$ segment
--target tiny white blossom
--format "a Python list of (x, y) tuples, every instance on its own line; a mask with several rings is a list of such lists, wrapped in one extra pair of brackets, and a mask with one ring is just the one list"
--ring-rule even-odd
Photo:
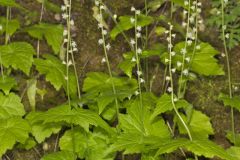
[(183, 74), (186, 75), (188, 75), (189, 72), (188, 69), (184, 69), (186, 70), (183, 70)]
[(166, 76), (166, 80), (168, 81), (171, 80), (170, 76)]
[(68, 14), (64, 13), (63, 12), (62, 17), (63, 19), (67, 19), (69, 17)]
[(185, 60), (188, 62), (190, 62), (190, 57), (186, 57)]
[(176, 52), (172, 51), (171, 54), (171, 56), (175, 56), (176, 54)]
[(182, 63), (178, 61), (177, 64), (178, 67), (181, 67), (182, 65)]
[(102, 30), (103, 35), (107, 35), (107, 30)]
[(98, 41), (99, 45), (102, 45), (104, 43), (103, 39), (99, 39)]
[(175, 97), (174, 100), (174, 102), (177, 102), (178, 100), (179, 99)]
[(168, 48), (170, 49), (174, 46), (172, 44), (168, 44)]
[(65, 65), (67, 63), (65, 61), (61, 61), (63, 62), (61, 63)]
[(135, 91), (135, 94), (136, 96), (139, 95), (139, 91)]
[(140, 38), (141, 37), (141, 33), (137, 32), (136, 35), (137, 38)]
[(98, 26), (99, 28), (103, 28), (103, 24), (99, 23)]
[(136, 11), (135, 7), (132, 6), (131, 9), (132, 12)]
[(141, 54), (142, 53), (142, 49), (140, 48), (138, 48), (137, 51), (138, 54)]
[(184, 21), (182, 24), (183, 27), (186, 27), (187, 25), (186, 21), (185, 23)]
[(70, 25), (74, 26), (74, 20), (71, 20), (70, 23)]
[(140, 76), (142, 75), (142, 72), (141, 71), (137, 71), (137, 75)]
[(68, 31), (66, 30), (65, 31), (64, 29), (63, 34), (65, 37), (68, 33)]
[(185, 54), (187, 53), (186, 48), (182, 48), (180, 52), (184, 55)]
[(172, 68), (171, 70), (173, 74), (174, 73), (176, 72), (176, 68)]
[(136, 21), (134, 20), (136, 19), (132, 18), (130, 19), (131, 23), (134, 23)]
[(169, 61), (170, 60), (166, 58), (165, 61), (165, 63), (168, 63)]
[(174, 90), (170, 87), (168, 87), (167, 90), (168, 92), (172, 92)]
[(110, 50), (111, 46), (109, 43), (106, 45), (106, 49), (109, 50)]
[(72, 41), (71, 45), (74, 47), (78, 46), (77, 45), (75, 41)]
[(100, 9), (105, 10), (106, 8), (106, 7), (102, 5), (101, 4)]
[(64, 40), (64, 43), (67, 43), (68, 41), (68, 39), (66, 37)]
[(168, 34), (169, 32), (169, 30), (164, 31), (165, 34)]
[(192, 40), (187, 40), (187, 45), (190, 46), (192, 45)]
[(134, 57), (132, 57), (131, 62), (136, 62), (136, 58)]
[(96, 6), (99, 6), (100, 2), (99, 4), (99, 1), (96, 0), (95, 3)]
[(68, 61), (68, 66), (71, 66), (73, 64), (71, 60)]
[(140, 13), (140, 10), (136, 10), (136, 14), (139, 15), (140, 15), (141, 11)]
[(185, 0), (184, 3), (185, 7), (186, 6), (189, 4), (187, 0)]
[(141, 26), (137, 26), (136, 30), (137, 28), (137, 32), (138, 30), (139, 32), (143, 29), (142, 28)]
[(62, 11), (65, 11), (66, 10), (66, 6), (64, 5), (62, 5), (61, 8)]
[(199, 2), (198, 1), (197, 6), (201, 6), (202, 4), (203, 3)]
[(104, 58), (106, 57), (102, 58), (101, 63), (105, 63), (106, 62), (106, 58)]
[(225, 35), (226, 39), (229, 39), (229, 33), (228, 33)]
[(114, 19), (117, 19), (117, 15), (115, 13), (113, 16)]
[(172, 37), (175, 38), (176, 36), (176, 34), (172, 34)]
[(226, 56), (225, 53), (221, 53), (221, 56), (224, 57)]
[(145, 80), (142, 78), (140, 78), (140, 83), (145, 83)]
[(135, 40), (133, 39), (131, 39), (130, 42), (132, 45), (136, 44)]
[(198, 44), (196, 47), (197, 50), (200, 50), (201, 48), (200, 44), (199, 46)]
[(73, 49), (74, 52), (78, 51), (78, 50), (75, 46)]
[(68, 80), (68, 76), (64, 76), (64, 79), (67, 80)]

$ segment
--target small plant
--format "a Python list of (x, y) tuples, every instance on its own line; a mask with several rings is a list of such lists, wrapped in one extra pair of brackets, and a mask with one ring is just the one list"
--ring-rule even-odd
[[(221, 8), (221, 16), (208, 19), (210, 24), (216, 24), (220, 31), (227, 63), (227, 71), (224, 73), (224, 68), (218, 60), (219, 51), (209, 43), (200, 39), (199, 35), (203, 24), (202, 13), (203, 3), (199, 0), (176, 0), (166, 1), (162, 0), (144, 1), (143, 8), (130, 7), (129, 14), (120, 16), (113, 14), (104, 1), (96, 0), (92, 3), (93, 17), (96, 21), (100, 37), (96, 42), (103, 57), (100, 62), (106, 67), (107, 72), (92, 71), (87, 73), (82, 81), (79, 76), (76, 58), (79, 49), (73, 35), (73, 28), (77, 27), (73, 18), (73, 0), (64, 0), (62, 7), (48, 0), (39, 0), (40, 8), (36, 23), (24, 23), (12, 15), (12, 8), (23, 14), (33, 13), (13, 0), (0, 0), (0, 5), (6, 13), (4, 17), (0, 17), (0, 36), (2, 36), (0, 48), (0, 66), (1, 72), (0, 83), (0, 153), (1, 159), (11, 159), (8, 154), (13, 150), (33, 150), (38, 153), (38, 159), (45, 160), (74, 160), (78, 159), (95, 160), (102, 160), (127, 159), (130, 154), (142, 160), (150, 160), (173, 159), (169, 156), (176, 155), (175, 159), (200, 159), (204, 157), (211, 159), (216, 157), (227, 160), (234, 160), (239, 159), (239, 134), (235, 128), (234, 109), (240, 111), (240, 99), (238, 95), (233, 95), (231, 75), (231, 67), (229, 51), (238, 44), (237, 30), (238, 26), (238, 1), (213, 1), (212, 4), (217, 12)], [(203, 111), (198, 110), (187, 98), (189, 84), (193, 85), (198, 78), (211, 78), (225, 75), (228, 79), (228, 94), (221, 93), (218, 98), (224, 105), (231, 107), (231, 126), (232, 130), (227, 132), (226, 137), (233, 145), (226, 150), (211, 140), (215, 133), (210, 117)], [(38, 106), (38, 102), (46, 100), (45, 96), (49, 88), (55, 92), (63, 95), (62, 102), (57, 102), (55, 106), (45, 110)], [(126, 52), (121, 54), (123, 59), (118, 63), (117, 68), (113, 67), (110, 55), (114, 54), (113, 48), (118, 38), (123, 38)], [(45, 21), (44, 16), (48, 12), (62, 15), (62, 23), (52, 23)], [(162, 83), (162, 90), (158, 94), (154, 93), (154, 83)], [(30, 38), (30, 42), (21, 37), (21, 40), (15, 41), (14, 35), (22, 34)], [(48, 140), (54, 139), (53, 149), (49, 150)], [(47, 46), (48, 53), (41, 51), (41, 46)], [(163, 75), (159, 76), (158, 71), (162, 71)], [(110, 19), (115, 25), (109, 25)], [(235, 13), (229, 13), (232, 8)], [(49, 87), (43, 88), (43, 83)], [(156, 71), (152, 71), (154, 64)], [(25, 86), (23, 90), (19, 86)], [(23, 100), (27, 97), (27, 103)], [(44, 150), (39, 149), (40, 145)]]

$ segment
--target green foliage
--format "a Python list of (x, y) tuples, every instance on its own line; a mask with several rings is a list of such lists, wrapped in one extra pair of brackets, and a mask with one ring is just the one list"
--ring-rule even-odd
[(30, 127), (28, 123), (26, 121), (19, 117), (16, 116), (11, 118), (5, 119), (0, 119), (0, 142), (1, 140), (0, 147), (0, 156), (2, 156), (8, 149), (12, 149), (13, 145), (17, 142), (23, 143), (27, 140), (29, 131), (30, 131)]
[[(58, 90), (62, 87), (64, 88), (67, 93), (67, 83), (66, 79), (67, 75), (66, 67), (59, 59), (52, 55), (46, 55), (48, 54), (42, 56), (46, 59), (34, 59), (34, 65), (36, 65), (36, 69), (42, 74), (46, 75), (46, 80), (50, 82), (55, 88), (57, 90)], [(69, 82), (69, 91), (71, 96), (74, 97), (76, 96), (77, 90), (77, 85), (76, 78), (74, 74), (73, 70), (70, 69), (69, 72), (69, 78), (68, 76)]]
[(212, 158), (216, 156), (227, 160), (234, 160), (234, 157), (224, 151), (224, 149), (212, 142), (206, 139), (195, 139), (192, 141), (185, 139), (176, 139), (174, 140), (166, 141), (162, 143), (159, 145), (159, 149), (156, 154), (155, 156), (157, 156), (164, 153), (170, 153), (180, 147), (183, 148), (187, 149), (189, 151), (193, 152), (195, 155), (209, 157), (207, 158)]
[(48, 10), (49, 10), (56, 13), (60, 13), (61, 12), (61, 8), (59, 6), (52, 2), (48, 0), (36, 0), (40, 3), (43, 3), (45, 8)]
[(238, 110), (240, 111), (240, 98), (239, 96), (235, 96), (231, 98), (227, 95), (223, 93), (221, 93), (218, 98), (221, 102), (222, 100), (224, 104), (224, 106), (228, 107), (226, 106), (231, 107), (233, 107)]
[(74, 160), (74, 153), (66, 151), (60, 151), (56, 152), (44, 155), (44, 157), (40, 159), (43, 160)]
[(235, 145), (235, 146), (240, 147), (240, 134), (235, 134), (235, 141), (234, 143), (234, 138), (232, 132), (230, 131), (228, 131), (226, 137), (229, 141)]
[(8, 95), (10, 91), (13, 87), (17, 85), (17, 84), (16, 80), (12, 77), (4, 76), (5, 77), (0, 77), (0, 89), (7, 95)]
[[(87, 133), (82, 129), (78, 127), (71, 130), (66, 131), (64, 135), (61, 138), (59, 143), (61, 151), (62, 150), (67, 151), (76, 152), (79, 158), (89, 160), (112, 160), (114, 159), (114, 155), (115, 154), (111, 153), (111, 148), (109, 148), (109, 143), (110, 141), (107, 136), (103, 134), (100, 132), (89, 132)], [(75, 150), (72, 149), (75, 148)]]
[(80, 125), (82, 127), (87, 131), (89, 131), (89, 126), (91, 125), (98, 126), (104, 129), (109, 133), (114, 133), (113, 129), (103, 120), (95, 113), (89, 110), (84, 109), (80, 108), (75, 108), (71, 109), (68, 105), (63, 105), (48, 110), (47, 112), (40, 113), (39, 115), (34, 117), (33, 121), (45, 124), (52, 123), (66, 123), (70, 125), (72, 124), (76, 125)]
[[(200, 50), (196, 49), (194, 55), (194, 47), (192, 46), (188, 46), (187, 49), (186, 57), (192, 58), (191, 62), (189, 63), (186, 62), (186, 68), (190, 67), (190, 70), (201, 75), (209, 76), (214, 75), (222, 75), (225, 73), (224, 72), (221, 66), (217, 63), (217, 59), (213, 56), (215, 56), (220, 53), (219, 52), (213, 48), (210, 44), (201, 42), (199, 46), (200, 46)], [(181, 42), (177, 44), (176, 44), (174, 48), (174, 50), (176, 53), (176, 54), (173, 58), (173, 62), (172, 62), (174, 66), (175, 67), (179, 70), (182, 68), (178, 66), (177, 67), (177, 62), (182, 62), (183, 56), (183, 55), (181, 52), (181, 50), (185, 48), (185, 42)], [(166, 63), (165, 62), (165, 58), (168, 58), (168, 55), (169, 54), (165, 53), (161, 56), (162, 62)]]
[(0, 94), (0, 119), (5, 119), (16, 116), (23, 116), (25, 113), (24, 107), (22, 103), (21, 102), (20, 97), (19, 97), (13, 93), (11, 93), (7, 96), (4, 96), (1, 92)]
[[(130, 79), (122, 77), (123, 78), (118, 77), (114, 77), (111, 79), (107, 74), (95, 72), (90, 72), (92, 73), (88, 73), (86, 79), (84, 80), (83, 91), (86, 92), (86, 96), (91, 98), (92, 99), (96, 100), (99, 110), (99, 114), (102, 113), (107, 106), (108, 105), (113, 102), (116, 97), (119, 101), (123, 101), (126, 98), (132, 96), (137, 89), (137, 81), (134, 79)], [(112, 83), (114, 83), (116, 92), (115, 96), (112, 89)]]
[[(111, 38), (114, 39), (118, 36), (116, 35), (118, 35), (123, 32), (131, 29), (134, 28), (135, 25), (136, 24), (131, 22), (131, 18), (135, 18), (131, 16), (121, 16), (119, 17), (119, 21), (118, 23), (112, 30), (110, 34)], [(152, 17), (143, 15), (139, 15), (137, 18), (137, 26), (139, 26), (143, 27), (148, 25), (152, 23), (153, 23), (154, 19)]]
[(21, 7), (17, 2), (16, 4), (15, 0), (0, 0), (0, 4), (1, 6), (10, 7), (14, 7), (21, 8)]
[(28, 75), (30, 71), (30, 69), (32, 65), (33, 60), (33, 56), (35, 53), (34, 49), (29, 43), (23, 42), (14, 42), (7, 45), (4, 45), (0, 46), (0, 52), (3, 66), (8, 67), (12, 67), (15, 69), (19, 69), (23, 71), (24, 73)]
[(16, 19), (9, 20), (7, 21), (5, 17), (0, 17), (0, 25), (2, 26), (2, 30), (0, 30), (0, 35), (1, 35), (5, 32), (11, 36), (12, 35), (17, 31), (18, 28), (19, 30), (20, 26), (19, 21)]
[(60, 51), (63, 40), (63, 26), (61, 25), (49, 24), (45, 23), (42, 23), (35, 25), (25, 28), (24, 31), (28, 33), (28, 34), (34, 38), (36, 38), (40, 40), (44, 40), (42, 39), (45, 38), (47, 42), (52, 48), (55, 54), (58, 54)]

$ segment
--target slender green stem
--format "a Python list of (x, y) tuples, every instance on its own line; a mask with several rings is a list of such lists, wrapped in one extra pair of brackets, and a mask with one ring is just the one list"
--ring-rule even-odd
[[(226, 23), (225, 25), (224, 9), (224, 0), (221, 0), (221, 5), (222, 21), (222, 35), (224, 47), (224, 51), (226, 56), (227, 66), (228, 82), (229, 95), (230, 99), (233, 97), (232, 89), (231, 74), (231, 69), (230, 64), (229, 55), (226, 43), (225, 30), (227, 27)], [(235, 130), (234, 115), (234, 111), (232, 106), (231, 108), (231, 123), (232, 131), (233, 141), (235, 144), (236, 140)]]
[[(43, 22), (42, 21), (43, 16), (44, 12), (44, 0), (41, 5), (41, 10), (40, 14), (39, 23)], [(39, 58), (40, 54), (40, 40), (38, 40), (37, 43), (37, 58)]]
[[(105, 37), (104, 33), (104, 29), (102, 26), (101, 30), (103, 42), (103, 45), (104, 53), (106, 61), (109, 74), (110, 78), (111, 78), (111, 82), (112, 88), (114, 95), (114, 99), (116, 107), (116, 111), (117, 119), (118, 121), (119, 115), (119, 107), (118, 100), (116, 96), (117, 96), (116, 89), (115, 85), (113, 81), (113, 77), (111, 68), (108, 55), (106, 45)], [(102, 11), (100, 7), (100, 15), (102, 15)]]
[[(183, 72), (185, 65), (185, 61), (186, 53), (183, 54), (182, 62), (181, 71), (179, 80), (180, 84), (179, 82), (178, 93), (178, 98), (182, 98), (181, 91), (182, 91), (183, 77)], [(187, 44), (188, 36), (190, 25), (190, 16), (191, 12), (190, 14), (191, 10), (190, 8), (191, 4), (191, 0), (188, 0), (188, 11), (187, 15), (188, 13), (187, 20), (187, 27), (186, 32), (185, 43), (184, 50), (187, 50)]]

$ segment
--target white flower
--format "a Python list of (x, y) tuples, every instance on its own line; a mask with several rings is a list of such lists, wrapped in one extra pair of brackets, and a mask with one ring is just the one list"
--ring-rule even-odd
[(172, 51), (171, 54), (171, 56), (175, 56), (176, 54), (176, 52)]
[(132, 57), (131, 62), (136, 62), (136, 58), (134, 57)]
[(200, 44), (199, 46), (198, 44), (196, 47), (197, 50), (200, 50), (201, 48)]
[(101, 63), (105, 63), (106, 62), (106, 58), (104, 58), (106, 57), (102, 58)]
[(77, 45), (75, 41), (72, 41), (71, 45), (74, 47), (78, 46)]
[(201, 6), (202, 4), (203, 3), (199, 2), (198, 1), (197, 6)]
[(136, 14), (139, 15), (140, 15), (141, 11), (140, 13), (140, 10), (136, 10)]
[(187, 40), (187, 45), (190, 46), (192, 45), (192, 40)]
[(224, 57), (226, 56), (225, 53), (221, 53), (221, 56)]
[(201, 24), (203, 23), (203, 20), (199, 20), (198, 23)]
[(176, 34), (172, 34), (172, 37), (175, 38), (176, 36)]
[(187, 53), (186, 48), (182, 48), (180, 52), (184, 55), (185, 54)]
[(67, 19), (68, 18), (68, 14), (64, 13), (63, 12), (62, 17), (63, 19)]
[(110, 50), (111, 46), (109, 43), (106, 45), (106, 49), (109, 50)]
[(182, 22), (182, 26), (185, 27), (187, 26), (187, 23), (186, 22)]
[(188, 62), (190, 62), (190, 57), (186, 57), (185, 60)]
[(185, 15), (189, 12), (185, 10), (183, 12)]
[(102, 5), (101, 4), (100, 9), (105, 10), (106, 8), (106, 7)]
[(103, 39), (99, 39), (98, 41), (99, 45), (102, 45), (104, 43)]
[(182, 63), (178, 61), (177, 62), (177, 66), (180, 67), (182, 66)]
[(75, 46), (73, 49), (74, 52), (78, 51), (78, 50)]
[(169, 61), (170, 60), (166, 58), (165, 61), (165, 63), (168, 63)]
[(229, 33), (228, 33), (225, 35), (226, 39), (229, 39)]
[(191, 8), (194, 12), (195, 9), (195, 6), (191, 6)]
[(168, 87), (167, 90), (168, 92), (172, 92), (174, 90), (170, 87)]
[(114, 19), (117, 19), (117, 15), (115, 13), (113, 16)]
[(136, 11), (135, 7), (132, 6), (131, 9), (132, 12)]
[(70, 23), (70, 25), (74, 26), (74, 20), (71, 20)]
[(98, 6), (99, 6), (100, 2), (99, 4), (99, 1), (95, 0), (95, 5)]
[(136, 19), (132, 18), (130, 19), (131, 23), (134, 23), (136, 21), (134, 20)]
[(102, 30), (103, 35), (107, 35), (107, 30)]
[(142, 28), (141, 26), (137, 26), (136, 30), (137, 28), (137, 32), (138, 30), (139, 32), (143, 29)]
[(141, 33), (137, 32), (136, 35), (137, 38), (140, 38), (141, 37)]
[(145, 80), (142, 78), (140, 78), (140, 83), (145, 83)]
[(172, 68), (171, 70), (173, 74), (174, 73), (176, 72), (176, 68)]
[(168, 48), (170, 49), (174, 46), (172, 44), (168, 44)]
[(131, 39), (130, 42), (132, 45), (136, 44), (135, 40), (133, 39)]
[(140, 48), (138, 48), (137, 51), (138, 54), (141, 54), (142, 53), (142, 49)]
[(64, 43), (67, 43), (68, 41), (68, 39), (66, 37), (64, 40)]
[(199, 8), (197, 8), (197, 12), (200, 13), (201, 13), (202, 10)]
[(166, 34), (168, 34), (170, 32), (167, 30), (163, 32)]
[(188, 69), (184, 69), (186, 70), (183, 70), (183, 74), (186, 75), (188, 75), (189, 72)]
[(65, 37), (68, 33), (68, 31), (66, 30), (65, 31), (64, 29), (63, 34)]
[(141, 71), (137, 71), (137, 75), (140, 76), (142, 75), (142, 72)]
[(61, 63), (65, 65), (67, 63), (65, 61), (61, 61), (63, 62)]
[(179, 99), (175, 97), (174, 100), (174, 102), (177, 102), (178, 100)]
[(168, 81), (171, 80), (170, 76), (166, 76), (166, 80)]
[(139, 95), (139, 91), (135, 91), (135, 94), (136, 96)]
[(64, 5), (62, 5), (61, 8), (62, 11), (65, 11), (66, 10), (66, 6)]
[(185, 7), (186, 6), (189, 4), (187, 0), (185, 0), (184, 3)]
[(168, 36), (166, 40), (169, 42), (170, 42), (171, 38), (169, 37)]
[(68, 66), (71, 66), (73, 64), (71, 60), (68, 61)]
[(228, 3), (228, 0), (224, 0), (224, 3)]
[(103, 24), (99, 23), (98, 26), (99, 28), (103, 28)]
[(67, 80), (68, 80), (68, 76), (64, 76), (64, 79)]

